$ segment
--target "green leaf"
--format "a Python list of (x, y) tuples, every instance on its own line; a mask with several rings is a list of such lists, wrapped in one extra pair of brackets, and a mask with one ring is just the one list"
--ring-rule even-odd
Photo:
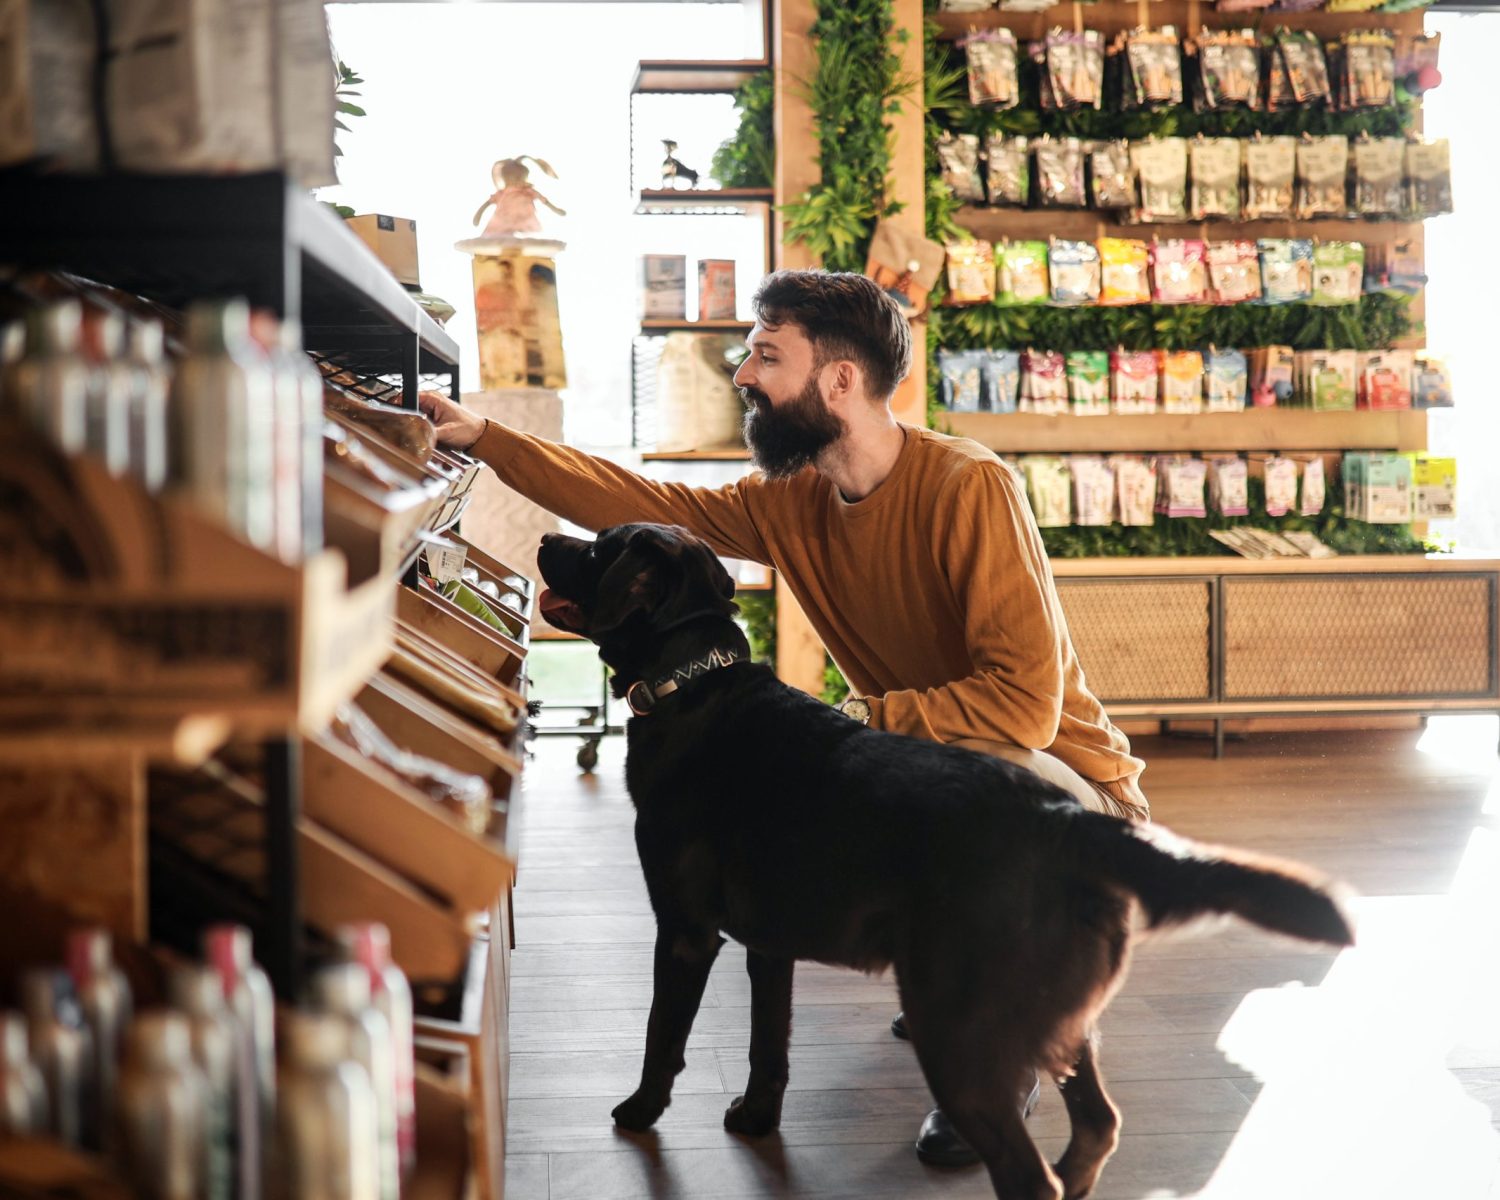
[(341, 101), (336, 104), (336, 111), (353, 116), (363, 116), (367, 115), (365, 110), (358, 106)]

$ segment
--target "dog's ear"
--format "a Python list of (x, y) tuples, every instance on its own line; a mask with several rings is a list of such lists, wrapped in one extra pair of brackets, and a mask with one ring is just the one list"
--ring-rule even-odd
[(632, 534), (622, 555), (605, 571), (598, 588), (592, 628), (598, 632), (614, 628), (638, 610), (647, 612), (654, 627), (663, 630), (705, 610), (733, 614), (734, 580), (706, 544), (681, 527), (646, 524)]
[(642, 535), (646, 530), (640, 530), (631, 536), (624, 550), (602, 575), (595, 594), (597, 598), (590, 622), (590, 632), (604, 632), (616, 628), (637, 611), (650, 611), (660, 602), (662, 591), (659, 561), (645, 550)]

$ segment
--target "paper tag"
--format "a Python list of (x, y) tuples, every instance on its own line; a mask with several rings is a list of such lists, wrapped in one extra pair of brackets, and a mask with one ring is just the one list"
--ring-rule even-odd
[(439, 584), (444, 584), (459, 577), (466, 563), (467, 547), (449, 543), (427, 545), (425, 552), (430, 573)]

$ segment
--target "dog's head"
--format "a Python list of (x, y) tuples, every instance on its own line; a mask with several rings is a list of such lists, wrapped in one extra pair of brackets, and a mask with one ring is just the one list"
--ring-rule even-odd
[(552, 534), (543, 537), (537, 561), (546, 586), (537, 603), (544, 618), (556, 628), (586, 637), (600, 647), (601, 658), (616, 671), (617, 685), (625, 686), (663, 666), (663, 656), (707, 648), (723, 637), (723, 626), (739, 609), (733, 602), (735, 583), (708, 545), (681, 527), (630, 523), (602, 531), (593, 541)]

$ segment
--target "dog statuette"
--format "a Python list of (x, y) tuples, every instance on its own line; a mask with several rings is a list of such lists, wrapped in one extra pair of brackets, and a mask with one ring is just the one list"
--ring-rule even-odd
[(483, 231), (483, 236), (492, 237), (541, 232), (542, 228), (535, 206), (540, 203), (559, 216), (566, 216), (565, 211), (555, 205), (531, 185), (526, 161), (533, 163), (546, 175), (554, 179), (558, 176), (546, 161), (527, 155), (496, 161), (492, 167), (492, 181), (497, 188), (476, 212), (472, 223), (478, 227), (486, 209), (493, 205), (494, 211)]
[(678, 145), (675, 141), (664, 139), (665, 156), (662, 166), (662, 188), (674, 189), (678, 187), (677, 180), (686, 180), (688, 190), (696, 188), (699, 178), (699, 173), (678, 160), (675, 155)]

